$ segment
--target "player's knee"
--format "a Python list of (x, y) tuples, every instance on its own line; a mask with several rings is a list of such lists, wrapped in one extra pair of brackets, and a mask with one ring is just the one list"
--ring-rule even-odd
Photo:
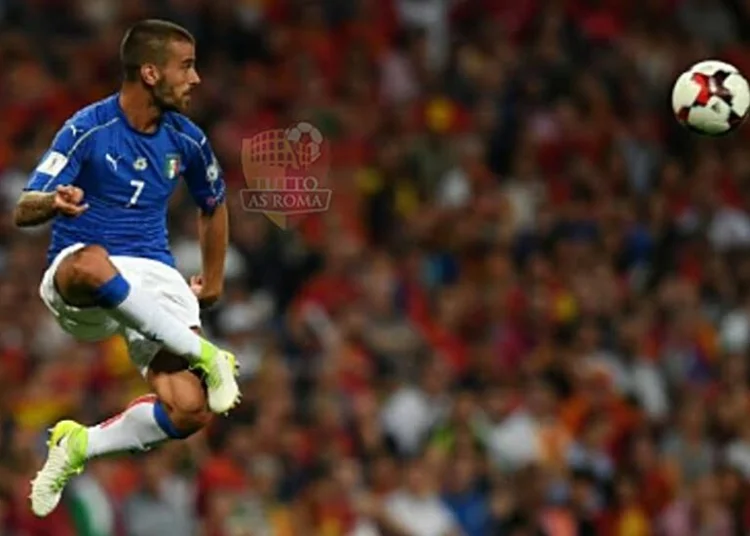
[(161, 401), (172, 424), (183, 435), (189, 435), (204, 427), (210, 422), (212, 415), (208, 408), (206, 395), (202, 384), (198, 376), (187, 369), (187, 365), (184, 359), (166, 351), (161, 351), (152, 360), (147, 378), (153, 389)]
[(115, 275), (116, 271), (109, 261), (108, 254), (106, 250), (102, 247), (97, 245), (90, 245), (72, 254), (67, 263), (65, 272), (68, 285), (77, 288), (97, 288), (108, 281)]
[(207, 410), (203, 410), (196, 412), (184, 412), (175, 410), (170, 417), (176, 429), (186, 436), (194, 433), (207, 426), (211, 421), (213, 414)]
[(172, 422), (177, 429), (184, 433), (192, 433), (208, 425), (212, 417), (212, 413), (208, 409), (205, 395), (202, 389), (185, 389), (178, 391), (174, 391), (168, 404), (169, 408), (169, 415)]

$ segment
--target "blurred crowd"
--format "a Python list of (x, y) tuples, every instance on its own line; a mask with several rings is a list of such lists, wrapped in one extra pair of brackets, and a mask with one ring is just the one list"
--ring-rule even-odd
[[(730, 0), (0, 0), (0, 436), (0, 534), (12, 536), (506, 536), (735, 536), (750, 531), (750, 216), (750, 141), (747, 127), (724, 139), (699, 139), (676, 126), (669, 104), (670, 84), (687, 65), (714, 56), (750, 72), (750, 1)], [(51, 517), (38, 521), (28, 511), (28, 483), (45, 456), (46, 428), (64, 415), (92, 424), (116, 413), (148, 389), (129, 362), (120, 339), (80, 345), (61, 333), (37, 296), (49, 230), (16, 231), (9, 216), (24, 182), (60, 125), (75, 109), (115, 91), (121, 78), (116, 53), (125, 27), (138, 19), (157, 15), (185, 25), (196, 36), (202, 86), (195, 97), (194, 120), (208, 132), (230, 184), (231, 238), (225, 298), (204, 316), (208, 335), (238, 352), (245, 400), (239, 409), (188, 440), (135, 455), (92, 461)], [(318, 127), (331, 150), (330, 170), (318, 180), (333, 192), (329, 211), (279, 224), (243, 208), (242, 140), (264, 129), (289, 127), (302, 119)], [(181, 189), (170, 214), (170, 237), (179, 268), (187, 276), (201, 271), (194, 208)]]

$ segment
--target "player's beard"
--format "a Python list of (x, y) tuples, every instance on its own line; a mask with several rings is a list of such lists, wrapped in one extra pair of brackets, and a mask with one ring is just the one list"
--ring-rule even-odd
[(165, 79), (161, 79), (153, 86), (152, 95), (155, 106), (162, 112), (170, 111), (185, 112), (188, 106), (189, 100), (186, 96), (180, 97), (177, 93), (175, 87), (168, 84)]

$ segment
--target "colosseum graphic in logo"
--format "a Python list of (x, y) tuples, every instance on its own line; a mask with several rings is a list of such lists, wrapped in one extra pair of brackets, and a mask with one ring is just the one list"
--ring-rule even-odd
[(247, 188), (241, 191), (243, 209), (248, 211), (262, 213), (282, 229), (290, 228), (305, 215), (328, 210), (332, 191), (321, 187), (328, 173), (330, 157), (328, 144), (318, 129), (308, 122), (301, 122), (289, 128), (262, 131), (248, 139), (244, 139), (242, 145), (242, 166)]

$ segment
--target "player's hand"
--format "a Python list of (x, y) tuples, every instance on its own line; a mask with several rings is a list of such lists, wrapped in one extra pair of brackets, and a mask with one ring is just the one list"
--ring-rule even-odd
[(57, 213), (70, 217), (77, 217), (90, 207), (83, 202), (84, 194), (83, 190), (77, 187), (69, 185), (59, 185), (56, 189), (53, 206)]
[(198, 299), (201, 308), (204, 309), (212, 306), (220, 299), (222, 292), (222, 288), (213, 288), (212, 286), (206, 285), (202, 276), (200, 275), (190, 277), (189, 286)]

